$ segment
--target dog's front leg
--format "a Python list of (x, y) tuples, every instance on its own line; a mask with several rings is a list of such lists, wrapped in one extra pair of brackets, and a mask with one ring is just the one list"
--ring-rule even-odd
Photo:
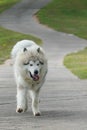
[(31, 89), (30, 94), (32, 101), (32, 109), (34, 116), (40, 116), (41, 114), (39, 110), (39, 91), (41, 90), (36, 91), (32, 90)]
[(21, 112), (25, 112), (27, 109), (27, 89), (26, 88), (22, 86), (18, 86), (17, 89), (17, 107), (16, 112), (21, 113)]

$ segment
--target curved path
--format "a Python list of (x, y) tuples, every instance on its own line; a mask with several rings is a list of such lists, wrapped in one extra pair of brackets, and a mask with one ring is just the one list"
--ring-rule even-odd
[[(6, 28), (20, 32), (28, 34), (32, 34), (42, 39), (44, 44), (43, 46), (46, 51), (48, 57), (49, 63), (49, 70), (46, 83), (42, 89), (41, 96), (41, 100), (40, 107), (42, 112), (42, 116), (38, 118), (37, 117), (33, 117), (30, 106), (29, 107), (30, 109), (27, 113), (21, 114), (16, 114), (15, 111), (16, 104), (15, 97), (16, 91), (15, 84), (13, 76), (12, 67), (8, 65), (4, 65), (0, 66), (0, 129), (5, 130), (25, 130), (23, 129), (30, 130), (36, 129), (41, 130), (54, 130), (52, 129), (61, 130), (87, 130), (87, 81), (85, 80), (81, 80), (79, 79), (63, 66), (63, 61), (64, 55), (68, 54), (67, 53), (76, 51), (83, 48), (87, 46), (87, 41), (74, 36), (70, 34), (61, 33), (53, 30), (44, 26), (39, 24), (36, 19), (35, 19), (31, 16), (34, 14), (41, 8), (51, 1), (52, 0), (36, 0), (38, 1), (30, 0), (21, 0), (23, 1), (19, 3), (10, 9), (4, 12), (0, 15), (0, 25)], [(30, 104), (30, 100), (29, 102), (29, 106)]]

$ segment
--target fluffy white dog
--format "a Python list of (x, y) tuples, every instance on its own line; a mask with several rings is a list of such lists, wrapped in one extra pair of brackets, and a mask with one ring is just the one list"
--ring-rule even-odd
[(21, 113), (21, 112), (25, 112), (27, 109), (28, 108), (27, 97), (28, 90), (29, 90), (30, 96), (32, 100), (32, 109), (34, 116), (40, 116), (39, 105), (39, 93), (42, 86), (45, 80), (45, 77), (47, 73), (47, 60), (45, 56), (45, 54), (42, 48), (34, 43), (33, 41), (29, 40), (24, 40), (17, 42), (17, 43), (13, 48), (11, 53), (12, 57), (14, 60), (14, 68), (15, 78), (17, 86), (17, 107), (16, 112)]

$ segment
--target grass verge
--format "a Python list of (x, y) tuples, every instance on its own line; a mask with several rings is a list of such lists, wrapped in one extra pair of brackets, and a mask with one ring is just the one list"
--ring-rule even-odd
[[(0, 64), (3, 64), (6, 59), (10, 58), (10, 53), (13, 46), (16, 42), (24, 39), (27, 39), (35, 41), (38, 45), (39, 43), (40, 45), (41, 41), (40, 39), (30, 35), (26, 35), (21, 33), (11, 31), (7, 29), (3, 29), (5, 28), (0, 27)], [(6, 9), (7, 9), (16, 3), (20, 1), (21, 0), (0, 0), (0, 13)]]
[(45, 7), (40, 10), (37, 14), (38, 19), (39, 19), (42, 24), (45, 24), (54, 29), (58, 31), (64, 32), (77, 35), (77, 36), (87, 39), (87, 0), (52, 0), (52, 2), (50, 3)]
[(64, 64), (70, 71), (76, 75), (81, 79), (87, 79), (87, 48), (85, 48), (85, 49), (78, 52), (69, 54), (66, 56), (65, 56), (64, 60)]
[[(79, 37), (87, 39), (87, 0), (52, 0), (52, 2), (50, 3), (45, 7), (40, 10), (37, 14), (37, 16), (40, 21), (40, 23), (45, 24), (54, 29), (58, 31), (68, 33), (73, 34)], [(80, 78), (83, 79), (87, 79), (87, 48), (83, 50), (76, 53), (74, 53), (67, 55), (64, 59), (64, 65), (68, 68), (76, 75)]]
[(13, 5), (20, 1), (21, 0), (0, 0), (0, 13), (9, 8)]
[(0, 28), (0, 64), (2, 64), (6, 59), (10, 58), (10, 53), (13, 46), (16, 42), (24, 39), (27, 39), (35, 41), (38, 45), (39, 43), (40, 45), (41, 41), (40, 39), (30, 35), (26, 35), (21, 33), (14, 32), (3, 28), (1, 26)]

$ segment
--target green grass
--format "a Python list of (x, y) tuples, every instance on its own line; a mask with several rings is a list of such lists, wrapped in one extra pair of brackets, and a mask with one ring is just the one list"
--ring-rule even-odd
[(20, 1), (21, 0), (0, 0), (0, 13), (5, 10), (7, 9), (16, 3)]
[[(52, 0), (52, 2), (50, 3), (45, 7), (40, 10), (37, 14), (37, 16), (40, 21), (40, 23), (45, 24), (54, 29), (58, 31), (68, 33), (73, 34), (79, 37), (87, 39), (87, 0)], [(87, 48), (77, 53), (73, 53), (68, 55), (64, 58), (64, 65), (68, 68), (76, 75), (80, 78), (83, 79), (87, 79)]]
[(65, 56), (64, 60), (64, 64), (70, 71), (76, 75), (81, 79), (87, 79), (87, 48), (85, 48), (85, 49), (80, 51), (76, 53), (72, 53), (67, 55), (68, 56)]
[(37, 16), (42, 24), (45, 24), (54, 29), (58, 31), (64, 32), (76, 35), (83, 38), (87, 39), (87, 0), (54, 0), (45, 7), (40, 10), (37, 14)]
[[(0, 64), (3, 64), (6, 59), (10, 58), (10, 54), (11, 50), (15, 43), (16, 45), (16, 42), (24, 39), (27, 39), (35, 41), (38, 45), (39, 43), (40, 45), (41, 41), (40, 39), (30, 35), (26, 35), (21, 33), (11, 31), (7, 29), (5, 29), (1, 27), (0, 28)], [(9, 8), (17, 2), (21, 1), (19, 0), (0, 0), (0, 13), (5, 10)]]
[(24, 39), (27, 39), (35, 41), (37, 44), (41, 44), (41, 40), (40, 39), (30, 35), (26, 35), (21, 33), (14, 32), (0, 27), (0, 64), (4, 62), (6, 59), (10, 58), (10, 53), (12, 48), (15, 43), (16, 45), (16, 42)]

